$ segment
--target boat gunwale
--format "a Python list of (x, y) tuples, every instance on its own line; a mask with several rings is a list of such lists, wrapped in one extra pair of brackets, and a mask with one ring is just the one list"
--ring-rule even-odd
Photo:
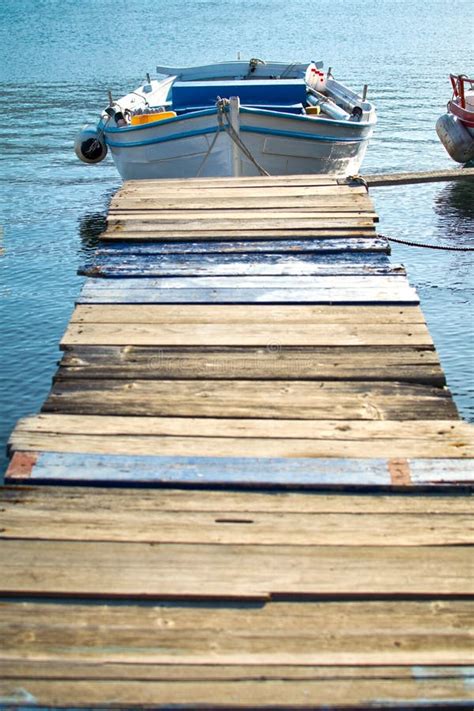
[[(278, 117), (300, 121), (310, 122), (317, 125), (327, 125), (355, 129), (369, 128), (377, 124), (376, 117), (372, 120), (366, 121), (352, 122), (347, 119), (342, 120), (316, 116), (302, 115), (253, 107), (241, 106), (239, 111), (243, 114), (248, 114)], [(134, 126), (130, 125), (121, 127), (108, 127), (102, 118), (99, 122), (98, 128), (104, 130), (104, 134), (124, 134), (135, 131), (140, 131), (167, 125), (181, 121), (210, 115), (217, 114), (217, 108), (210, 107), (206, 109), (202, 109), (166, 119), (159, 120)]]

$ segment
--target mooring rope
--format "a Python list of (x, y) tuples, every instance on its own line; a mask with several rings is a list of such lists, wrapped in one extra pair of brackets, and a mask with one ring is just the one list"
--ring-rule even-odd
[(220, 134), (221, 128), (219, 117), (219, 112), (218, 115), (218, 119), (219, 125), (213, 138), (197, 172), (196, 177), (200, 177), (205, 164), (208, 160), (209, 156), (213, 149)]
[(410, 241), (392, 237), (378, 233), (378, 236), (389, 241), (409, 246), (441, 250), (449, 251), (453, 251), (468, 252), (474, 251), (474, 247), (456, 247), (426, 243), (422, 243)]
[[(221, 131), (226, 131), (233, 142), (237, 145), (240, 150), (257, 169), (261, 175), (269, 176), (270, 175), (258, 162), (254, 157), (246, 145), (242, 141), (240, 137), (232, 125), (228, 116), (228, 108), (230, 104), (229, 100), (218, 97), (216, 104), (217, 112), (218, 128), (214, 137), (206, 153), (197, 173), (196, 177), (199, 177), (206, 162), (216, 143), (218, 137)], [(227, 125), (224, 124), (224, 117), (226, 122)]]
[(227, 108), (230, 102), (226, 99), (220, 101), (224, 102), (222, 110), (227, 123), (226, 129), (230, 137), (241, 151), (257, 169), (261, 175), (268, 176), (270, 175), (258, 162), (254, 157), (246, 145), (242, 141), (240, 137), (230, 122), (226, 108)]

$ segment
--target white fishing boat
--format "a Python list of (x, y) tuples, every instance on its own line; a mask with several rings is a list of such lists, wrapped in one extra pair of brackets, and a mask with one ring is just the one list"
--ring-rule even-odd
[(86, 125), (76, 139), (75, 148), (78, 158), (90, 164), (103, 160), (109, 149), (122, 179), (140, 179), (301, 174), (328, 174), (341, 177), (358, 173), (376, 122), (375, 107), (366, 98), (366, 86), (360, 96), (336, 80), (331, 71), (323, 72), (322, 62), (300, 63), (269, 62), (254, 59), (187, 68), (157, 66), (158, 80), (147, 75), (146, 83), (116, 101), (109, 94), (109, 103), (96, 126)]

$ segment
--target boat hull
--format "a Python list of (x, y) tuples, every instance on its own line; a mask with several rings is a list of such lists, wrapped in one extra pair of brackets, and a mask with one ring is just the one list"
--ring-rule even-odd
[(259, 174), (258, 165), (271, 175), (319, 173), (342, 177), (358, 172), (373, 131), (373, 122), (335, 121), (331, 119), (303, 116), (250, 108), (241, 107), (239, 114), (239, 135), (255, 162), (246, 157), (231, 138), (227, 131), (220, 130), (216, 109), (206, 110), (163, 121), (124, 129), (105, 129), (105, 140), (120, 174), (124, 180), (170, 178), (253, 176)]

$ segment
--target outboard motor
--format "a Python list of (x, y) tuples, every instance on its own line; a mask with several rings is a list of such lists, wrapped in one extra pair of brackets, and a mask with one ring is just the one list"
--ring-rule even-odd
[(76, 137), (74, 147), (77, 157), (85, 163), (92, 164), (102, 161), (107, 156), (107, 148), (103, 136), (99, 134), (96, 126), (86, 124)]

